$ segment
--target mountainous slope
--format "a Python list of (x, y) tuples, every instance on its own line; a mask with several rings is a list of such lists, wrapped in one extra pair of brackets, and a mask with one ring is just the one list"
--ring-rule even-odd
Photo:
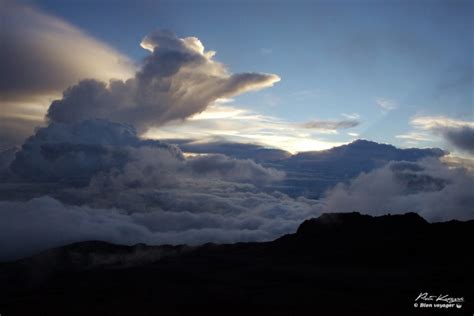
[[(198, 247), (176, 246), (122, 246), (96, 241), (78, 243), (44, 252), (32, 257), (0, 265), (0, 311), (6, 315), (28, 314), (43, 315), (252, 315), (341, 315), (412, 315), (439, 314), (452, 315), (473, 314), (474, 266), (469, 242), (474, 226), (474, 221), (462, 222), (454, 221), (430, 224), (414, 213), (373, 217), (356, 213), (332, 213), (302, 223), (297, 232), (266, 243), (241, 243), (229, 245), (208, 244)], [(447, 295), (452, 298), (464, 298), (459, 308), (415, 308), (416, 298), (425, 291), (431, 295)]]

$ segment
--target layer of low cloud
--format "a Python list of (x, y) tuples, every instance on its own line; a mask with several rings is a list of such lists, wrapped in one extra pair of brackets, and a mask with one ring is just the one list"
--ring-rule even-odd
[(206, 51), (202, 43), (195, 37), (180, 38), (170, 31), (157, 30), (144, 38), (140, 45), (152, 53), (146, 58), (141, 69), (136, 73), (134, 77), (125, 81), (117, 80), (112, 81), (108, 84), (94, 80), (85, 80), (65, 91), (62, 99), (52, 102), (47, 115), (49, 120), (54, 122), (71, 123), (92, 118), (101, 118), (119, 122), (125, 122), (133, 125), (141, 131), (146, 131), (149, 127), (161, 125), (169, 121), (186, 119), (192, 115), (203, 111), (213, 102), (219, 99), (231, 97), (249, 91), (256, 90), (271, 86), (281, 79), (273, 74), (251, 73), (230, 74), (224, 65), (213, 59), (215, 52)]
[[(390, 146), (361, 141), (320, 155), (314, 159), (332, 161), (331, 154), (365, 160), (363, 154), (387, 155), (387, 158), (406, 157), (414, 162), (396, 162), (359, 176), (348, 185), (339, 184), (319, 201), (300, 196), (292, 197), (277, 190), (286, 179), (283, 171), (256, 163), (253, 159), (238, 159), (220, 154), (186, 157), (177, 146), (154, 140), (140, 139), (132, 125), (101, 120), (88, 120), (70, 124), (54, 123), (37, 131), (14, 156), (14, 151), (2, 153), (2, 167), (11, 171), (1, 173), (6, 177), (1, 185), (0, 208), (0, 260), (18, 258), (52, 247), (78, 241), (96, 239), (123, 244), (145, 243), (154, 244), (199, 244), (207, 242), (227, 242), (272, 240), (284, 234), (294, 232), (302, 221), (325, 212), (342, 211), (359, 211), (370, 214), (415, 211), (432, 220), (473, 217), (468, 183), (473, 176), (462, 169), (449, 169), (437, 161), (416, 162), (417, 158), (442, 154), (434, 150), (398, 150)], [(299, 166), (317, 153), (309, 153), (295, 158), (295, 166)], [(308, 181), (301, 184), (308, 190)]]
[[(262, 196), (259, 200), (252, 196), (241, 195), (228, 202), (237, 209), (236, 214), (232, 215), (210, 211), (197, 213), (192, 209), (173, 212), (156, 209), (148, 212), (129, 212), (117, 209), (102, 209), (79, 206), (66, 205), (55, 199), (45, 196), (25, 202), (15, 201), (0, 201), (0, 260), (9, 260), (26, 256), (51, 248), (79, 241), (92, 240), (100, 240), (129, 245), (138, 243), (159, 244), (182, 244), (195, 245), (207, 242), (230, 243), (240, 241), (256, 241), (271, 240), (289, 232), (294, 232), (301, 221), (317, 214), (305, 203), (272, 196)], [(189, 204), (212, 203), (218, 204), (219, 200), (196, 194), (192, 196), (185, 196), (183, 201)]]
[(326, 210), (346, 212), (357, 211), (364, 213), (379, 215), (390, 213), (397, 213), (416, 212), (430, 221), (442, 221), (452, 219), (466, 220), (474, 218), (474, 197), (472, 193), (472, 188), (474, 184), (474, 174), (469, 170), (462, 168), (452, 168), (435, 159), (428, 159), (418, 162), (393, 162), (379, 169), (362, 174), (347, 184), (340, 184), (328, 191), (323, 200)]
[(281, 181), (285, 177), (283, 172), (257, 164), (253, 160), (232, 158), (222, 155), (213, 155), (185, 158), (177, 147), (156, 141), (140, 139), (131, 125), (110, 122), (103, 120), (92, 120), (72, 124), (54, 123), (40, 130), (23, 145), (10, 166), (16, 176), (2, 187), (9, 200), (0, 202), (0, 242), (2, 246), (1, 259), (13, 259), (52, 247), (76, 241), (95, 239), (128, 244), (143, 242), (154, 244), (171, 243), (197, 244), (207, 242), (230, 242), (256, 240), (270, 240), (294, 231), (302, 220), (319, 214), (315, 202), (304, 198), (294, 199), (281, 193), (263, 190), (267, 185)]

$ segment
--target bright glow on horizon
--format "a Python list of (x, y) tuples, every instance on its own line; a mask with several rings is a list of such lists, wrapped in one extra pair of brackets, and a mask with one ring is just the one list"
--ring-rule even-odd
[(323, 131), (314, 131), (303, 128), (296, 124), (269, 116), (262, 115), (258, 113), (231, 105), (223, 105), (219, 103), (215, 103), (204, 111), (191, 117), (190, 119), (183, 121), (176, 121), (160, 127), (151, 129), (142, 136), (146, 138), (157, 139), (192, 139), (203, 140), (201, 139), (258, 144), (267, 147), (283, 149), (293, 154), (305, 151), (317, 151), (324, 150), (347, 143), (348, 142), (338, 142), (328, 141), (321, 139), (320, 134), (327, 133)]

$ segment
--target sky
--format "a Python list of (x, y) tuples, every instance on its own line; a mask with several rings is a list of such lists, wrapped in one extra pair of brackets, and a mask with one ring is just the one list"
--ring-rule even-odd
[(49, 248), (86, 240), (101, 240), (121, 244), (199, 244), (210, 242), (269, 241), (296, 230), (301, 221), (329, 212), (358, 212), (375, 215), (415, 212), (431, 222), (474, 219), (474, 190), (473, 49), (473, 1), (188, 1), (0, 1), (0, 261), (24, 257)]
[[(202, 138), (224, 138), (240, 142), (255, 142), (270, 146), (278, 146), (291, 152), (325, 149), (361, 138), (408, 147), (441, 147), (462, 156), (466, 154), (429, 129), (421, 127), (413, 122), (419, 117), (432, 117), (442, 121), (451, 120), (473, 122), (472, 87), (473, 57), (473, 6), (471, 1), (202, 1), (98, 1), (45, 1), (26, 1), (32, 9), (68, 24), (99, 43), (124, 56), (131, 64), (138, 65), (149, 53), (138, 44), (153, 29), (169, 29), (181, 38), (193, 36), (198, 38), (207, 50), (216, 52), (215, 59), (224, 64), (231, 73), (254, 72), (275, 74), (282, 79), (270, 88), (238, 95), (208, 110), (214, 118), (213, 110), (217, 111), (221, 121), (219, 129), (201, 127), (210, 123), (200, 120), (209, 117), (206, 112), (184, 124), (178, 121), (148, 132), (147, 137), (169, 138), (198, 136)], [(111, 75), (115, 77), (127, 77), (122, 69)], [(45, 109), (54, 97), (42, 101)], [(92, 74), (103, 80), (105, 75)], [(334, 123), (330, 129), (325, 121)], [(238, 111), (243, 119), (236, 117)], [(61, 89), (52, 93), (58, 95)]]

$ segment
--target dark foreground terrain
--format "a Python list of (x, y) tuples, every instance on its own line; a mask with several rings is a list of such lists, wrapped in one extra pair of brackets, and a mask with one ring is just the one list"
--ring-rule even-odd
[[(200, 247), (138, 245), (130, 247), (95, 241), (78, 243), (47, 251), (29, 258), (0, 265), (0, 312), (2, 316), (21, 315), (316, 315), (473, 315), (474, 283), (474, 268), (471, 243), (474, 230), (474, 221), (464, 222), (455, 221), (430, 224), (415, 214), (374, 217), (351, 213), (341, 214), (326, 214), (316, 219), (305, 221), (296, 233), (268, 243), (242, 243), (230, 245), (207, 244)], [(452, 306), (434, 307), (452, 302)], [(421, 308), (422, 303), (434, 305)]]

